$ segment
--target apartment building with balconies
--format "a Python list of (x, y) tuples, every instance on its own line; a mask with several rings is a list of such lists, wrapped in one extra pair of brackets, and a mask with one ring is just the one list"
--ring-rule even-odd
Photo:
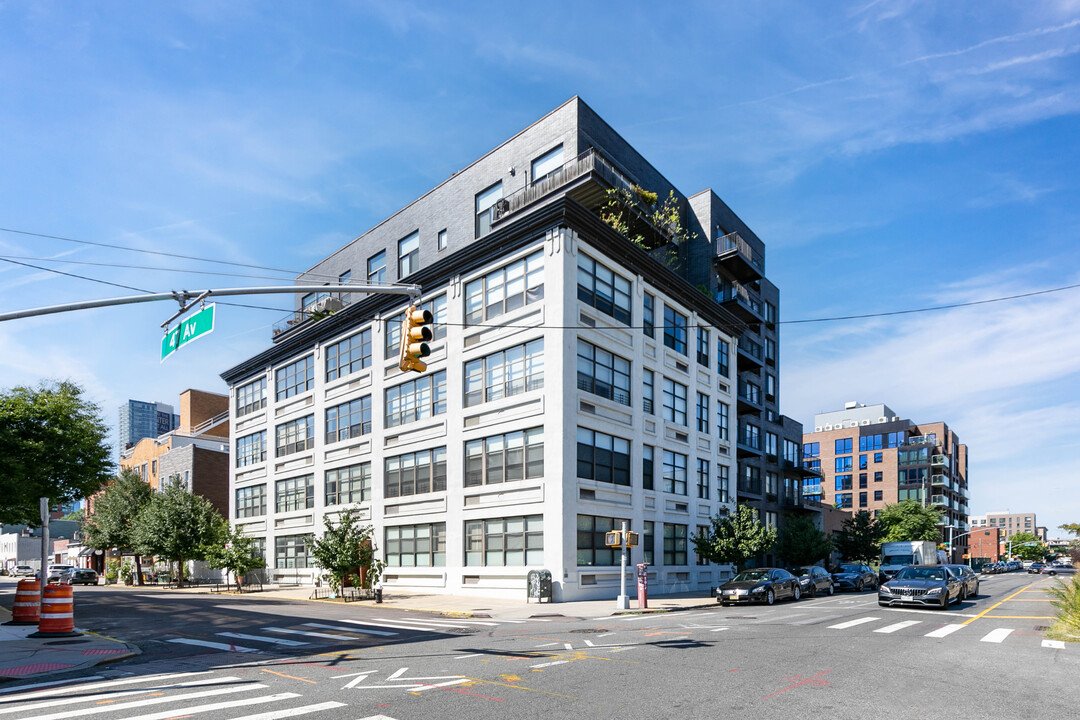
[[(272, 347), (222, 374), (230, 387), (234, 453), (230, 477), (234, 524), (264, 543), (271, 577), (312, 579), (317, 575), (304, 540), (349, 507), (375, 528), (387, 588), (521, 597), (529, 569), (551, 570), (556, 600), (608, 597), (619, 588), (619, 554), (603, 544), (603, 533), (626, 523), (641, 536), (630, 562), (648, 562), (653, 591), (705, 590), (731, 571), (696, 558), (691, 538), (738, 500), (756, 506), (765, 522), (780, 524), (785, 512), (814, 512), (802, 503), (801, 425), (779, 414), (778, 291), (764, 277), (764, 244), (710, 189), (687, 198), (576, 96), (310, 269), (297, 282), (411, 283), (421, 287), (419, 304), (434, 315), (435, 336), (424, 373), (402, 372), (398, 366), (400, 334), (407, 302), (399, 295), (328, 291), (300, 298), (295, 312), (275, 327)], [(674, 199), (690, 237), (655, 223), (646, 191)], [(625, 223), (617, 230), (600, 218), (620, 200)]]

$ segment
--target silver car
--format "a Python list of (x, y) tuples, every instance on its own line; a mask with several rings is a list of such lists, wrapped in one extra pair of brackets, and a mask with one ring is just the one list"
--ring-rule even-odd
[(970, 597), (977, 597), (979, 593), (980, 578), (978, 573), (966, 565), (952, 564), (948, 564), (943, 566), (961, 580), (962, 584), (960, 598), (962, 602)]
[(878, 587), (878, 602), (881, 606), (904, 605), (913, 605), (935, 607), (945, 610), (954, 600), (959, 600), (963, 584), (958, 577), (944, 567), (936, 566), (908, 566), (901, 569), (893, 578)]

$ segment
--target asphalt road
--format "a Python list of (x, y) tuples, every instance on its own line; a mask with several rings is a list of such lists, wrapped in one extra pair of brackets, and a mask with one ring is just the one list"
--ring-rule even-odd
[(140, 645), (145, 654), (59, 686), (24, 692), (0, 691), (0, 718), (82, 718), (121, 719), (273, 720), (286, 717), (410, 720), (424, 718), (720, 718), (725, 716), (863, 718), (1075, 717), (1080, 699), (1080, 645), (1048, 645), (1040, 630), (1054, 613), (1044, 589), (1056, 580), (1015, 573), (984, 578), (981, 596), (945, 610), (879, 608), (873, 592), (775, 604), (593, 619), (556, 616), (529, 619), (455, 618), (366, 607), (231, 596), (154, 594), (91, 587), (81, 594), (78, 625)]

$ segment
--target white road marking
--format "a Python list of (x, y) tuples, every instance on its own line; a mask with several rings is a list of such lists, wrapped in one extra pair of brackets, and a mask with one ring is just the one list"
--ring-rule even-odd
[(874, 630), (875, 633), (892, 633), (902, 629), (916, 625), (921, 624), (921, 621), (910, 620), (912, 621), (905, 621)]
[(343, 687), (342, 689), (349, 689), (353, 688), (364, 681), (372, 674), (377, 671), (371, 671), (367, 672), (361, 673), (359, 675)]
[[(428, 626), (433, 627), (439, 627), (460, 628), (468, 626), (464, 623), (440, 621), (406, 618), (407, 619), (400, 619), (380, 618), (376, 617), (371, 619), (378, 622), (411, 624), (415, 627), (412, 629), (428, 629)], [(484, 623), (492, 625), (495, 623)]]
[(564, 648), (567, 650), (573, 650), (573, 645), (570, 643), (564, 643)]
[[(437, 625), (447, 625), (453, 627), (458, 627), (472, 625), (497, 626), (499, 622), (492, 621), (470, 620), (463, 620), (453, 619), (453, 623), (449, 623), (445, 620), (440, 621), (434, 620), (415, 618), (390, 619), (380, 618), (372, 618), (376, 620), (385, 620), (391, 622), (398, 622), (415, 623)], [(503, 622), (512, 622), (510, 621), (500, 621)], [(514, 621), (517, 622), (525, 622), (523, 621)]]
[(405, 673), (408, 669), (406, 666), (405, 668), (401, 668), (387, 678), (388, 681), (393, 680), (399, 677)]
[[(143, 695), (149, 692), (192, 687), (223, 682), (239, 681), (239, 677), (232, 676), (223, 678), (205, 678), (201, 680), (168, 685), (162, 685), (132, 690), (115, 690), (86, 694), (82, 692), (93, 687), (100, 687), (105, 684), (75, 688), (65, 688), (68, 693), (78, 690), (79, 694), (75, 697), (66, 697), (59, 699), (46, 700), (18, 707), (9, 707), (0, 709), (0, 714), (5, 714), (74, 704), (91, 701), (96, 702), (111, 701), (115, 699), (135, 695)], [(36, 697), (56, 696), (52, 693)], [(11, 698), (12, 702), (21, 698)]]
[(842, 615), (827, 615), (819, 618), (812, 618), (792, 623), (794, 625), (806, 625), (822, 623), (831, 620), (842, 617)]
[(330, 710), (346, 706), (345, 703), (331, 701), (322, 703), (283, 710), (251, 715), (233, 719), (234, 720), (277, 720), (326, 710)]
[(730, 629), (727, 627), (719, 627), (717, 628), (711, 629), (710, 632), (718, 632)]
[(596, 635), (597, 639), (598, 638), (609, 636), (615, 634), (615, 633), (610, 632), (608, 633), (604, 633)]
[[(203, 675), (207, 675), (211, 671), (200, 671), (185, 673), (162, 674), (116, 680), (77, 686), (67, 686), (62, 688), (44, 691), (37, 691), (3, 699), (2, 704), (19, 702), (70, 693), (74, 690), (83, 691), (146, 682), (150, 683), (158, 681)], [(0, 692), (12, 692), (42, 685), (52, 685), (57, 683), (43, 683), (38, 685), (7, 689)], [(87, 678), (81, 678), (77, 680), (86, 680), (95, 679), (99, 676), (94, 676)]]
[(550, 642), (552, 643), (547, 643), (535, 646), (534, 647), (538, 648), (547, 647), (560, 644), (557, 642)]
[(413, 625), (409, 625), (400, 623), (378, 622), (372, 622), (347, 619), (341, 619), (340, 622), (350, 623), (348, 624), (370, 627), (375, 627), (399, 629), (416, 631), (439, 632), (436, 628)]
[(805, 614), (803, 613), (797, 613), (793, 614), (783, 615), (774, 617), (772, 616), (761, 618), (755, 621), (755, 624), (759, 624), (777, 622), (794, 618), (801, 617)]
[(1042, 642), (1041, 646), (1045, 648), (1060, 649), (1064, 649), (1066, 644), (1062, 641), (1058, 641), (1054, 640), (1044, 639)]
[[(75, 717), (93, 714), (98, 714), (175, 702), (182, 700), (210, 697), (259, 689), (265, 689), (267, 685), (256, 683), (243, 683), (243, 684), (192, 693), (165, 696), (127, 702), (60, 712), (51, 714), (34, 716), (36, 720), (60, 720), (64, 718)], [(174, 709), (167, 713), (162, 717), (172, 717), (179, 713)], [(87, 698), (76, 698), (72, 702), (85, 702)], [(188, 713), (191, 709), (185, 709), (184, 714)], [(139, 715), (140, 720), (147, 716)]]
[(309, 631), (275, 627), (265, 627), (261, 629), (265, 632), (269, 632), (298, 635), (310, 637), (314, 637), (331, 639), (352, 640), (357, 640), (358, 638), (351, 636), (339, 635)]
[(464, 659), (479, 656), (483, 654), (481, 653), (472, 653), (474, 654), (469, 654), (460, 656), (456, 656), (452, 659), (458, 660), (459, 659)]
[(220, 643), (189, 638), (179, 638), (170, 640), (167, 642), (206, 647), (230, 652), (253, 653), (259, 653), (260, 650), (232, 644)]
[[(15, 688), (0, 688), (0, 694), (16, 692), (24, 692), (36, 688), (52, 687), (57, 685), (73, 683), (75, 682), (101, 679), (104, 676), (89, 676), (91, 677), (65, 680), (60, 680), (37, 683), (30, 685), (26, 685)], [(2, 702), (7, 702), (10, 700), (5, 700)], [(29, 696), (31, 693), (27, 693)]]
[[(240, 700), (235, 700), (183, 708), (182, 713), (184, 717), (200, 713), (219, 710), (301, 697), (298, 693), (282, 693), (278, 694)], [(177, 709), (170, 709), (161, 712), (136, 716), (137, 720), (169, 720), (176, 717), (178, 713)], [(34, 720), (43, 720), (38, 717)]]
[(421, 692), (433, 689), (470, 682), (469, 678), (458, 678), (460, 679), (450, 680), (445, 682), (433, 684), (424, 685), (416, 689), (414, 692)]
[(340, 626), (309, 622), (302, 624), (307, 627), (315, 627), (325, 629), (329, 629), (360, 634), (365, 634), (383, 636), (397, 636), (399, 633), (388, 631), (376, 631), (350, 627)]
[(244, 640), (248, 640), (258, 642), (265, 642), (280, 645), (294, 647), (305, 646), (309, 644), (304, 642), (250, 635), (240, 633), (220, 632), (215, 635)]
[(926, 636), (923, 637), (942, 638), (965, 627), (963, 624), (949, 624), (924, 635)]
[(829, 629), (845, 629), (857, 626), (862, 624), (879, 620), (881, 618), (873, 617), (865, 617), (845, 622), (830, 626)]
[(652, 618), (652, 615), (637, 615), (639, 616), (634, 616), (622, 618), (617, 619), (620, 622), (633, 622)]
[(554, 661), (530, 666), (530, 668), (535, 669), (544, 668), (562, 664), (566, 664), (570, 661), (563, 660)]
[(980, 639), (980, 642), (1001, 643), (1015, 630), (1007, 628), (998, 628), (987, 634), (987, 635)]

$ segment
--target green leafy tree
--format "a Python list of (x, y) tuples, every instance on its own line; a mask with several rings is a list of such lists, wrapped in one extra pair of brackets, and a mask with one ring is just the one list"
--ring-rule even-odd
[(85, 521), (85, 513), (84, 509), (80, 508), (62, 517), (61, 519), (67, 521), (72, 521), (82, 523)]
[(232, 528), (227, 530), (220, 543), (208, 548), (206, 559), (210, 567), (224, 569), (235, 576), (238, 588), (242, 585), (244, 575), (251, 571), (267, 567), (264, 560), (254, 554), (254, 539), (245, 535), (237, 528)]
[(227, 522), (206, 498), (189, 492), (181, 480), (173, 478), (163, 492), (154, 494), (151, 501), (138, 517), (135, 532), (135, 543), (144, 553), (157, 555), (178, 564), (178, 582), (181, 586), (184, 581), (184, 565), (187, 560), (205, 560), (210, 547), (222, 544), (221, 538), (227, 533)]
[(842, 529), (836, 540), (836, 548), (843, 559), (855, 562), (869, 563), (874, 562), (880, 557), (880, 546), (883, 530), (868, 511), (859, 511), (843, 522)]
[(785, 518), (784, 525), (779, 529), (773, 551), (792, 566), (812, 565), (818, 561), (828, 558), (833, 549), (833, 540), (819, 530), (811, 518), (803, 515), (790, 515)]
[(876, 522), (883, 528), (882, 539), (886, 542), (909, 541), (931, 541), (936, 543), (941, 541), (941, 533), (938, 525), (941, 521), (941, 510), (933, 505), (923, 507), (918, 501), (906, 500), (899, 503), (888, 505), (880, 512)]
[(357, 575), (364, 568), (362, 585), (369, 588), (378, 581), (385, 564), (375, 558), (376, 547), (373, 526), (361, 526), (357, 512), (353, 508), (343, 511), (337, 523), (329, 518), (325, 519), (326, 528), (321, 539), (312, 538), (308, 544), (308, 548), (317, 565), (329, 574), (332, 592), (340, 593), (347, 577)]
[(154, 492), (135, 470), (124, 469), (93, 503), (93, 513), (82, 526), (87, 546), (104, 551), (117, 547), (122, 553), (135, 553), (135, 574), (138, 584), (143, 585), (140, 556), (136, 538), (136, 526), (139, 515), (151, 502)]
[[(679, 200), (672, 190), (661, 203), (657, 194), (635, 185), (629, 188), (622, 187), (610, 189), (606, 192), (606, 200), (599, 213), (604, 222), (642, 249), (650, 251), (669, 243), (679, 246), (695, 237), (683, 225)], [(664, 259), (669, 263), (677, 258), (673, 255)]]
[[(1046, 550), (1036, 534), (1029, 532), (1021, 532), (1014, 534), (1011, 538), (1011, 546), (1013, 555), (1020, 557), (1023, 560), (1039, 560), (1044, 558), (1046, 554)], [(1026, 543), (1035, 543), (1030, 545)]]
[(1059, 526), (1059, 528), (1073, 535), (1075, 539), (1074, 542), (1080, 539), (1080, 523), (1067, 523)]
[(758, 518), (757, 511), (749, 505), (738, 505), (732, 515), (719, 514), (711, 519), (711, 530), (701, 532), (692, 539), (698, 556), (719, 564), (734, 564), (739, 570), (748, 559), (758, 557), (771, 549), (777, 540), (777, 530), (765, 528)]
[(37, 388), (19, 386), (0, 393), (0, 522), (36, 525), (40, 524), (40, 498), (48, 498), (53, 505), (74, 502), (95, 493), (112, 478), (111, 449), (106, 441), (107, 427), (100, 413), (100, 408), (83, 397), (83, 389), (71, 382), (43, 383)]

